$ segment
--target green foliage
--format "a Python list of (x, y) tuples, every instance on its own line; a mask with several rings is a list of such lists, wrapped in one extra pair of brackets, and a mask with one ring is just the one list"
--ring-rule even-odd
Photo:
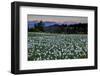
[(33, 32), (43, 32), (44, 30), (44, 23), (41, 21), (36, 24), (34, 24), (34, 28), (29, 29), (28, 31)]
[(88, 24), (86, 23), (73, 24), (69, 25), (65, 24), (57, 24), (49, 25), (49, 27), (45, 26), (45, 23), (42, 21), (39, 22), (33, 25), (35, 26), (32, 28), (28, 28), (28, 32), (42, 32), (55, 33), (60, 33), (73, 34), (87, 34), (88, 32), (87, 28), (88, 30)]
[(87, 58), (88, 56), (88, 50), (87, 43), (88, 43), (87, 39), (87, 35), (75, 35), (69, 34), (71, 35), (63, 34), (57, 34), (45, 33), (29, 32), (28, 35), (28, 59), (29, 61), (38, 60), (51, 60), (66, 59), (76, 59)]

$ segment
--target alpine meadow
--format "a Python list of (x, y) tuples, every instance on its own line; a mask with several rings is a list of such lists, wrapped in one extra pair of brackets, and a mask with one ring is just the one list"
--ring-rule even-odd
[(27, 56), (28, 61), (33, 61), (50, 60), (56, 60), (73, 59), (84, 59), (88, 58), (88, 18), (86, 17), (70, 16), (63, 16), (47, 15), (35, 15), (29, 14), (27, 15), (28, 21), (27, 20), (28, 28), (28, 38), (27, 42), (28, 50), (28, 58)]

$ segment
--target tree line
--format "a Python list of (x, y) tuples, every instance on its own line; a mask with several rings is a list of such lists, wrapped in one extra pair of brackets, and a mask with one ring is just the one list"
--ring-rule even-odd
[(73, 34), (87, 34), (88, 32), (88, 24), (86, 23), (72, 24), (71, 25), (63, 24), (59, 25), (61, 24), (54, 24), (49, 26), (45, 26), (44, 22), (42, 21), (39, 22), (33, 25), (35, 26), (33, 28), (29, 28), (28, 26), (28, 32), (42, 32), (55, 33), (60, 33)]

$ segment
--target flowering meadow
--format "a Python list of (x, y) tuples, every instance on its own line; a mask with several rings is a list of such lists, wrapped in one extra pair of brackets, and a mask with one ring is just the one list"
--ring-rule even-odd
[(87, 34), (60, 34), (46, 33), (32, 32), (28, 32), (28, 61), (32, 61), (47, 60), (52, 60), (67, 59), (79, 59), (88, 58), (88, 41)]

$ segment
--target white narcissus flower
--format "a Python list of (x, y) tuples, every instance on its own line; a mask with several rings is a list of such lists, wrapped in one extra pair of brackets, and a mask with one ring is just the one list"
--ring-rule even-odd
[[(87, 40), (87, 36), (85, 35), (73, 35), (57, 34), (53, 34), (47, 33), (49, 34), (45, 33), (29, 33), (31, 34), (28, 38), (28, 49), (30, 49), (30, 51), (28, 51), (28, 55), (30, 56), (27, 57), (31, 57), (34, 59), (32, 60), (41, 60), (41, 59), (45, 60), (54, 59), (54, 60), (61, 57), (64, 59), (70, 59), (67, 57), (70, 57), (75, 58), (75, 59), (83, 56), (87, 56), (88, 44)], [(37, 57), (33, 57), (32, 56), (34, 56), (34, 54), (35, 52), (35, 55), (39, 56), (40, 57), (35, 58)], [(30, 53), (32, 54), (31, 56), (30, 54)], [(30, 48), (31, 46), (31, 50)]]

